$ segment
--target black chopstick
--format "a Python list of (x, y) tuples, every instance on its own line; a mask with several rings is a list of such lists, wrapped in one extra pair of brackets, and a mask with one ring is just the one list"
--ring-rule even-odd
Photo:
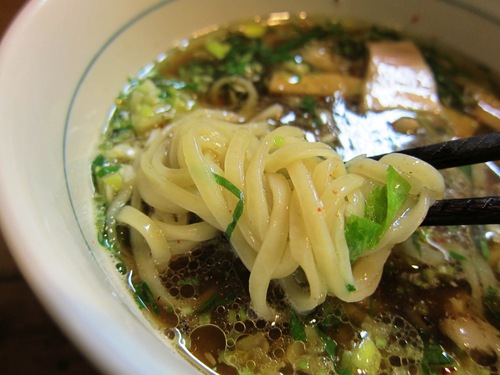
[[(428, 163), (437, 169), (442, 169), (500, 160), (500, 131), (483, 135), (455, 140), (413, 148), (395, 151), (394, 152), (413, 156)], [(496, 196), (488, 197), (437, 200), (429, 210), (421, 225), (422, 226), (482, 225), (491, 224), (500, 224), (500, 197)], [(371, 159), (378, 160), (387, 154), (370, 156)]]
[[(437, 169), (442, 169), (486, 162), (500, 160), (500, 132), (489, 133), (489, 134), (461, 139), (419, 147), (395, 151), (397, 153), (401, 153), (413, 156), (422, 160), (430, 164)], [(371, 159), (378, 160), (386, 154), (379, 154), (381, 155), (370, 156)]]
[(486, 197), (438, 200), (430, 208), (425, 219), (420, 226), (467, 225), (475, 225), (500, 224), (500, 197), (496, 196), (489, 196)]

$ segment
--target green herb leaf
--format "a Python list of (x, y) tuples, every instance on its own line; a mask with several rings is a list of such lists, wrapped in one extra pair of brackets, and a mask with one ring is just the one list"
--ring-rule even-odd
[(374, 188), (368, 195), (365, 210), (365, 216), (370, 219), (377, 223), (381, 224), (385, 221), (387, 210), (387, 190), (386, 186)]
[(393, 166), (389, 166), (387, 170), (387, 212), (385, 226), (384, 231), (389, 227), (392, 221), (406, 200), (410, 191), (411, 187), (410, 183), (403, 178), (396, 170)]
[(224, 291), (219, 288), (215, 292), (215, 293), (208, 298), (202, 305), (195, 310), (195, 314), (199, 314), (198, 315), (206, 313), (221, 305), (228, 305), (233, 303), (237, 299), (237, 295), (235, 291)]
[(346, 220), (345, 233), (346, 240), (349, 250), (351, 264), (355, 262), (362, 254), (365, 251), (371, 246), (373, 239), (381, 229), (381, 225), (369, 219), (353, 215), (349, 215)]
[(355, 215), (351, 215), (346, 218), (345, 235), (350, 254), (350, 260), (352, 264), (366, 251), (376, 246), (389, 227), (406, 200), (408, 196), (411, 186), (397, 171), (394, 167), (388, 166), (386, 176), (386, 185), (381, 187), (377, 187), (372, 190), (368, 196), (365, 207), (365, 217), (360, 217)]
[(296, 340), (304, 342), (307, 342), (307, 338), (303, 323), (295, 311), (291, 311), (290, 324), (290, 331), (292, 335), (292, 337)]

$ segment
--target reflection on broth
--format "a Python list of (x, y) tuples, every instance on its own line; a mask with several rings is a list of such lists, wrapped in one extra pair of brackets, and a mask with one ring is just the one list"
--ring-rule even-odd
[(275, 22), (250, 22), (223, 27), (172, 50), (131, 80), (119, 96), (92, 166), (100, 244), (108, 248), (140, 308), (178, 349), (207, 371), (222, 374), (497, 374), (500, 361), (500, 301), (497, 295), (500, 253), (499, 226), (418, 227), (434, 199), (500, 195), (496, 162), (440, 171), (398, 155), (376, 162), (362, 157), (500, 129), (499, 89), (489, 71), (452, 52), (382, 27), (309, 19)]

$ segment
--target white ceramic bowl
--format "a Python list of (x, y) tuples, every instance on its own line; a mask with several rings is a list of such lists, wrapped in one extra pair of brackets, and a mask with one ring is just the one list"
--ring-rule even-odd
[(373, 21), (438, 39), (472, 56), (500, 73), (500, 50), (497, 39), (500, 34), (500, 5), (497, 0), (472, 1), (434, 0), (309, 0), (238, 0), (184, 0), (170, 1), (148, 0), (92, 0), (78, 1), (56, 0), (33, 0), (21, 13), (2, 42), (0, 53), (0, 213), (2, 228), (14, 257), (31, 286), (55, 319), (88, 357), (104, 372), (120, 374), (181, 374), (198, 372), (170, 348), (158, 333), (151, 329), (110, 266), (106, 253), (96, 244), (92, 210), (89, 165), (100, 131), (105, 123), (114, 98), (129, 77), (137, 74), (139, 70), (163, 51), (195, 32), (223, 23), (275, 12), (322, 14)]

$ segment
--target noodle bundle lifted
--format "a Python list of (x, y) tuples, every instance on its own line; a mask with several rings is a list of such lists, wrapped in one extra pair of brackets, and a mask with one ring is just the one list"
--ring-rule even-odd
[[(437, 171), (426, 163), (396, 151), (482, 134), (497, 128), (499, 117), (484, 115), (485, 104), (500, 109), (500, 88), (490, 70), (435, 43), (380, 26), (300, 16), (284, 20), (280, 14), (219, 27), (171, 48), (129, 80), (117, 98), (90, 169), (95, 192), (97, 240), (111, 254), (111, 267), (116, 267), (127, 291), (154, 329), (204, 373), (225, 375), (428, 374), (497, 374), (500, 367), (500, 226), (419, 226), (436, 199), (500, 196), (499, 161)], [(364, 155), (387, 155), (377, 161)]]
[(272, 320), (274, 312), (265, 299), (272, 279), (280, 283), (290, 304), (299, 312), (310, 311), (323, 302), (328, 294), (345, 301), (360, 301), (374, 292), (380, 280), (384, 265), (394, 245), (408, 239), (424, 218), (430, 205), (444, 193), (444, 183), (441, 174), (423, 161), (401, 154), (390, 154), (378, 161), (359, 156), (345, 163), (331, 147), (321, 142), (309, 142), (300, 128), (289, 126), (273, 126), (255, 119), (241, 125), (234, 114), (213, 110), (197, 110), (165, 128), (151, 132), (145, 148), (136, 159), (134, 177), (121, 201), (131, 203), (117, 209), (116, 220), (136, 230), (131, 232), (132, 247), (140, 275), (163, 304), (176, 305), (175, 299), (165, 291), (158, 276), (167, 266), (172, 257), (192, 250), (200, 243), (225, 233), (237, 255), (250, 272), (249, 289), (252, 307), (259, 316)]

